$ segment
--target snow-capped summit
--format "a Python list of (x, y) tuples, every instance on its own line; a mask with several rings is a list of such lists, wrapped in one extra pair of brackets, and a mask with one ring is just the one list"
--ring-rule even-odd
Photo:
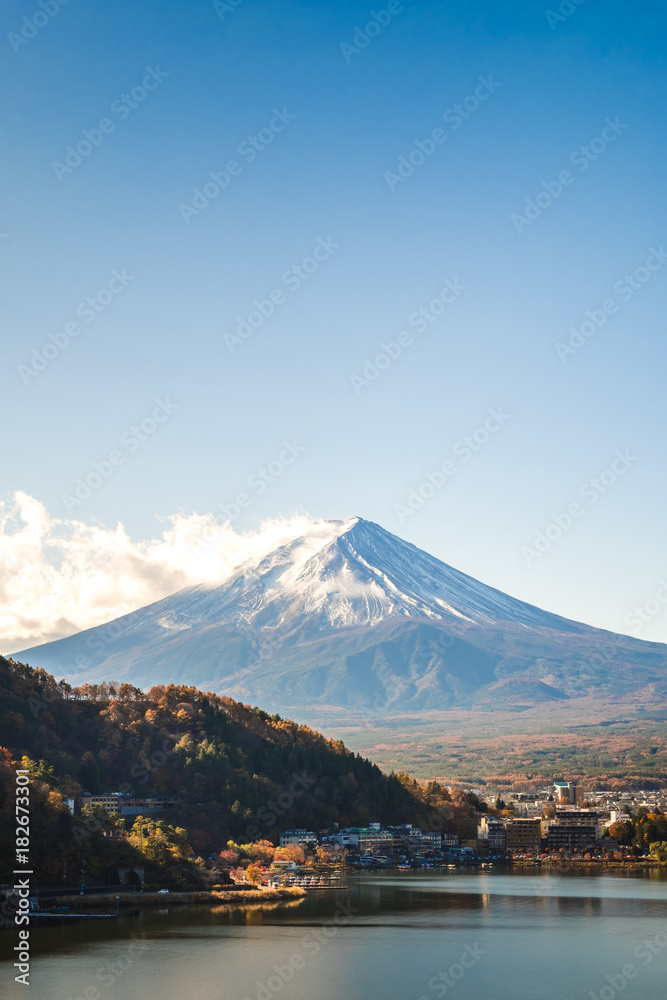
[(584, 628), (487, 587), (369, 521), (356, 517), (347, 520), (316, 522), (308, 532), (265, 555), (247, 561), (225, 583), (217, 587), (191, 587), (153, 605), (155, 621), (163, 627), (182, 629), (184, 614), (193, 622), (243, 624), (264, 630), (284, 628), (305, 615), (322, 628), (373, 626), (392, 617), (464, 622), (491, 625), (504, 622), (579, 630)]
[(599, 692), (620, 693), (649, 683), (665, 686), (666, 648), (575, 623), (508, 596), (469, 577), (369, 521), (356, 517), (345, 521), (315, 521), (304, 534), (242, 564), (224, 584), (193, 586), (105, 625), (14, 655), (74, 681), (119, 679), (149, 688), (154, 683), (186, 683), (260, 703), (262, 707), (294, 714), (318, 704), (358, 710), (379, 699), (402, 711), (508, 701), (532, 702)]

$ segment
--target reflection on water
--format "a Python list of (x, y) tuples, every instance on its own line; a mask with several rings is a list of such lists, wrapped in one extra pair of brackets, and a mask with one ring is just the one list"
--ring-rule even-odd
[[(232, 909), (222, 906), (145, 910), (138, 917), (32, 930), (33, 955), (31, 996), (44, 1000), (174, 1000), (204, 997), (225, 1000), (409, 1000), (513, 1000), (517, 998), (609, 1000), (664, 1000), (667, 969), (667, 871), (658, 869), (604, 872), (599, 870), (523, 869), (512, 871), (472, 871), (368, 873), (348, 877), (349, 892), (310, 893), (305, 900)], [(3, 994), (10, 1000), (27, 995), (23, 987), (13, 983), (10, 949), (16, 943), (13, 931), (1, 934)]]
[[(216, 906), (205, 908), (209, 914), (217, 918), (225, 916), (240, 915), (245, 915), (248, 922), (252, 922), (252, 915), (260, 919), (253, 922), (261, 922), (263, 916), (276, 909), (289, 910), (290, 908), (295, 909), (303, 903), (301, 899), (271, 902), (265, 904), (253, 903), (236, 907), (232, 909), (228, 906), (223, 904)], [(158, 912), (162, 913), (170, 911), (161, 909)]]

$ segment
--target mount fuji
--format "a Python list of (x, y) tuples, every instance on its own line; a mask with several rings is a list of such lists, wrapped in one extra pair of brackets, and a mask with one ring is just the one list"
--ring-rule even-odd
[(180, 683), (211, 690), (300, 719), (316, 711), (335, 712), (339, 719), (350, 722), (373, 713), (412, 715), (431, 710), (507, 708), (512, 711), (580, 698), (664, 697), (667, 693), (667, 647), (590, 627), (558, 616), (508, 596), (465, 575), (373, 523), (355, 517), (346, 521), (315, 521), (305, 534), (243, 565), (221, 585), (194, 586), (96, 628), (13, 654), (15, 658), (77, 682), (127, 681), (145, 689), (157, 683)]

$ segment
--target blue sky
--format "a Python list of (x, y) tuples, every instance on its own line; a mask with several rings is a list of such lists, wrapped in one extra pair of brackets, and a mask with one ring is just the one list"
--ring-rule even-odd
[[(2, 494), (26, 491), (56, 517), (113, 527), (119, 520), (137, 542), (159, 534), (158, 516), (229, 511), (240, 492), (248, 498), (232, 525), (244, 532), (275, 516), (368, 517), (487, 583), (553, 611), (608, 628), (667, 641), (666, 539), (664, 521), (665, 220), (664, 6), (564, 2), (557, 21), (558, 4), (433, 2), (351, 3), (188, 2), (93, 4), (7, 1), (0, 16), (5, 151), (0, 216), (5, 377)], [(96, 464), (112, 473), (78, 503), (76, 481), (95, 474)], [(647, 609), (639, 626), (627, 618), (637, 606)]]

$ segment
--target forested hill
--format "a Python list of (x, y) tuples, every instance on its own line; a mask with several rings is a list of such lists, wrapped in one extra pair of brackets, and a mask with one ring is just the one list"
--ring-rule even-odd
[(78, 798), (83, 790), (93, 793), (118, 790), (137, 795), (168, 794), (187, 804), (206, 803), (228, 810), (230, 836), (247, 836), (247, 825), (264, 825), (258, 832), (267, 835), (295, 824), (318, 828), (337, 822), (347, 825), (377, 820), (384, 822), (414, 819), (418, 803), (398, 777), (384, 775), (377, 766), (309, 728), (222, 697), (185, 686), (158, 686), (145, 693), (128, 684), (85, 685), (75, 690), (42, 671), (0, 657), (0, 741), (16, 759), (26, 756), (36, 761), (39, 773), (55, 781), (61, 794)]
[[(63, 801), (69, 796), (79, 801), (81, 794), (119, 791), (135, 796), (167, 795), (175, 798), (175, 806), (162, 816), (172, 826), (178, 823), (184, 858), (219, 852), (230, 838), (243, 842), (268, 839), (276, 842), (279, 831), (296, 826), (317, 830), (336, 824), (353, 825), (432, 822), (435, 798), (406, 776), (386, 775), (375, 765), (307, 727), (220, 696), (181, 686), (158, 686), (145, 693), (128, 684), (72, 687), (43, 671), (0, 657), (0, 841), (8, 866), (13, 838), (14, 767), (29, 767), (33, 789), (32, 845), (37, 855), (35, 862), (47, 880), (57, 878), (60, 871), (76, 869), (85, 855), (89, 873), (100, 875), (121, 863), (129, 863), (132, 838), (105, 817), (94, 827), (79, 814), (71, 816)], [(436, 786), (445, 799), (446, 817), (455, 827), (471, 825), (471, 801), (450, 802), (448, 793)], [(172, 854), (180, 849), (174, 837), (168, 846)]]

